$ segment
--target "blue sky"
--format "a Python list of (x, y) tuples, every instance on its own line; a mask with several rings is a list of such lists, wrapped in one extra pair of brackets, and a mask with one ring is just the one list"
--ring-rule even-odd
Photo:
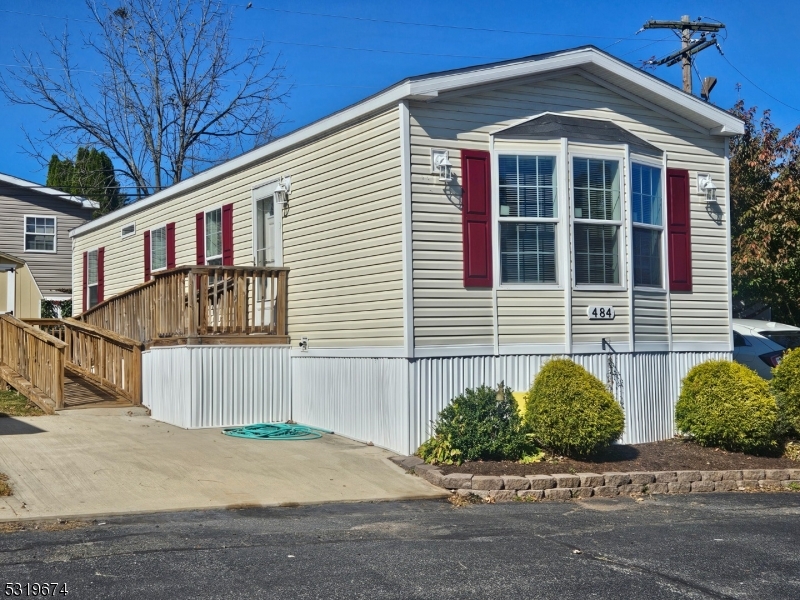
[[(703, 51), (696, 63), (701, 76), (714, 75), (719, 81), (712, 95), (713, 103), (728, 109), (740, 96), (749, 104), (772, 109), (773, 120), (785, 131), (800, 123), (800, 43), (796, 28), (800, 20), (800, 2), (788, 0), (758, 1), (741, 0), (644, 3), (640, 1), (620, 0), (614, 2), (561, 0), (557, 2), (493, 0), (426, 1), (408, 0), (401, 2), (295, 0), (291, 2), (253, 0), (253, 8), (245, 12), (246, 0), (229, 2), (235, 13), (233, 36), (240, 38), (263, 38), (271, 42), (271, 52), (280, 53), (293, 88), (283, 112), (283, 134), (371, 94), (407, 76), (534, 54), (592, 43), (631, 63), (668, 54), (680, 45), (669, 31), (648, 31), (635, 35), (646, 19), (679, 19), (682, 14), (720, 20), (728, 26), (721, 42), (724, 58), (714, 48)], [(56, 35), (66, 27), (77, 37), (87, 13), (83, 0), (0, 0), (0, 70), (14, 63), (14, 52), (43, 49), (41, 33)], [(35, 109), (11, 106), (0, 97), (0, 172), (43, 183), (47, 172), (20, 149), (24, 142), (21, 125), (33, 131), (47, 116)], [(680, 66), (658, 68), (656, 75), (680, 86)], [(80, 65), (92, 65), (92, 56), (81, 56)], [(251, 43), (237, 38), (235, 44)]]

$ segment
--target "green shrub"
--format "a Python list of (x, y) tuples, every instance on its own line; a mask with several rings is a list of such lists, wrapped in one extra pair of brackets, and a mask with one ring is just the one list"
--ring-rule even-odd
[(546, 363), (536, 378), (527, 396), (525, 419), (536, 441), (552, 452), (568, 456), (588, 456), (620, 439), (624, 429), (624, 414), (622, 408), (600, 381), (581, 366), (568, 359), (554, 359)]
[(796, 435), (800, 434), (800, 348), (786, 352), (783, 356), (780, 365), (773, 369), (773, 378), (769, 384), (776, 401), (780, 417), (785, 427), (790, 430)]
[(676, 410), (676, 425), (682, 431), (691, 435), (701, 445), (718, 447), (730, 450), (757, 453), (776, 449), (779, 424), (778, 411), (775, 399), (770, 395), (768, 383), (751, 370), (735, 362), (720, 360), (710, 360), (692, 368), (684, 379)]
[(425, 462), (451, 464), (459, 464), (464, 461), (483, 460), (517, 460), (536, 450), (529, 439), (510, 389), (504, 386), (502, 394), (486, 385), (475, 389), (467, 389), (440, 412), (434, 426), (434, 435), (419, 448), (417, 453)]

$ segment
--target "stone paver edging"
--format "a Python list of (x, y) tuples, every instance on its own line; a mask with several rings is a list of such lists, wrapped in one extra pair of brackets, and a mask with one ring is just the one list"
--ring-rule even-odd
[(586, 473), (515, 476), (488, 476), (459, 473), (444, 474), (435, 466), (426, 464), (416, 456), (391, 458), (395, 463), (437, 486), (442, 487), (462, 496), (472, 495), (496, 501), (527, 500), (565, 500), (574, 498), (611, 497), (620, 495), (763, 490), (800, 490), (800, 469), (753, 469), (710, 471), (675, 471)]

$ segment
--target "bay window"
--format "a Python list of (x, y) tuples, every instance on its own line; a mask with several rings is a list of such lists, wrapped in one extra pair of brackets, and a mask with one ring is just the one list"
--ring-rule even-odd
[(498, 159), (499, 169), (499, 233), (501, 284), (531, 283), (536, 284), (556, 284), (556, 226), (558, 222), (556, 180), (556, 156), (516, 155), (500, 155)]
[(620, 183), (620, 164), (618, 160), (574, 157), (573, 162), (573, 192), (574, 246), (575, 261), (574, 268), (576, 285), (620, 285), (620, 234), (622, 223)]
[(632, 213), (633, 229), (632, 234), (633, 274), (634, 286), (662, 288), (661, 236), (663, 232), (661, 168), (633, 163), (632, 168)]

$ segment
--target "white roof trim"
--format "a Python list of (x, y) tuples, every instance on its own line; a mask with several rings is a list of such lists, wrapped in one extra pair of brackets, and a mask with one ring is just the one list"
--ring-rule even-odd
[(441, 73), (411, 78), (396, 84), (358, 103), (332, 114), (273, 141), (180, 182), (154, 194), (80, 226), (70, 231), (70, 237), (76, 237), (165, 201), (174, 196), (261, 161), (270, 156), (312, 139), (376, 111), (395, 105), (406, 99), (434, 99), (441, 93), (462, 88), (493, 83), (557, 70), (593, 65), (621, 76), (635, 85), (646, 88), (662, 96), (668, 103), (677, 104), (705, 120), (715, 124), (712, 129), (706, 129), (710, 135), (734, 135), (744, 131), (742, 122), (728, 113), (686, 93), (594, 47), (584, 47), (578, 49)]
[(97, 202), (77, 196), (69, 195), (59, 190), (41, 185), (6, 174), (0, 173), (0, 181), (9, 184), (24, 188), (28, 188), (41, 193), (54, 196), (66, 201), (81, 205), (81, 207), (97, 209), (99, 205)]

